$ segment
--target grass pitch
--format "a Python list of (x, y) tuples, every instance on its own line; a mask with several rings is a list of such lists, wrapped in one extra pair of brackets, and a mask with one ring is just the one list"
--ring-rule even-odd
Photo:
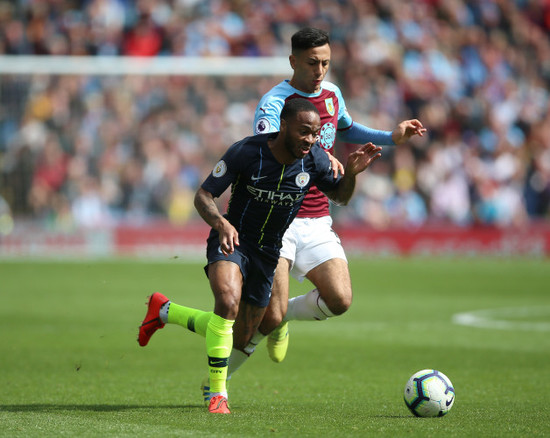
[[(545, 260), (465, 259), (416, 259), (352, 260), (350, 264), (355, 294), (353, 306), (345, 315), (325, 322), (295, 322), (291, 324), (289, 354), (281, 365), (270, 362), (263, 344), (232, 380), (229, 388), (232, 416), (211, 416), (202, 404), (198, 386), (206, 371), (204, 339), (182, 328), (168, 325), (143, 349), (136, 342), (137, 328), (144, 315), (146, 296), (156, 289), (181, 304), (212, 310), (213, 301), (201, 264), (172, 259), (161, 263), (134, 261), (65, 263), (1, 261), (0, 270), (0, 436), (18, 437), (41, 436), (243, 436), (504, 437), (550, 436), (550, 265)], [(412, 373), (425, 368), (438, 368), (452, 380), (457, 396), (453, 409), (444, 418), (418, 419), (409, 413), (402, 399), (404, 385)], [(307, 291), (311, 285), (292, 282), (291, 289), (295, 294)], [(456, 317), (466, 325), (455, 324)]]

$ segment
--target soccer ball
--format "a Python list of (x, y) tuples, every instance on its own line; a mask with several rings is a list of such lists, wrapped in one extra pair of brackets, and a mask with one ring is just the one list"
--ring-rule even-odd
[(453, 405), (455, 398), (455, 391), (451, 382), (444, 374), (439, 371), (430, 369), (418, 371), (418, 372), (412, 375), (405, 386), (404, 393), (404, 400), (406, 405), (415, 416), (422, 417), (439, 417), (447, 414)]

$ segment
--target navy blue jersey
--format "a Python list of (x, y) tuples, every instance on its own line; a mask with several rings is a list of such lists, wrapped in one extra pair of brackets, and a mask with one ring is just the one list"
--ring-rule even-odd
[(312, 148), (307, 156), (289, 165), (280, 164), (273, 155), (268, 145), (268, 139), (276, 137), (277, 133), (268, 133), (245, 138), (231, 146), (202, 185), (203, 189), (218, 197), (231, 185), (233, 190), (225, 216), (238, 231), (240, 240), (257, 247), (278, 254), (283, 234), (296, 215), (310, 186), (315, 185), (325, 192), (335, 189), (341, 177), (334, 179), (327, 153), (317, 144)]

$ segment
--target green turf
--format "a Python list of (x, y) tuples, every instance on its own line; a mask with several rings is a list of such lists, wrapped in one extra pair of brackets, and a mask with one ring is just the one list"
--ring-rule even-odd
[[(464, 259), (353, 260), (350, 265), (355, 293), (353, 306), (344, 316), (324, 322), (296, 322), (291, 325), (289, 355), (282, 364), (271, 363), (262, 344), (253, 358), (234, 376), (230, 386), (231, 416), (210, 416), (201, 403), (198, 386), (207, 369), (203, 338), (171, 325), (155, 336), (147, 348), (139, 348), (136, 341), (137, 326), (144, 314), (146, 295), (159, 289), (176, 302), (211, 310), (213, 301), (201, 265), (173, 259), (160, 264), (137, 261), (62, 263), (0, 261), (0, 435), (12, 437), (45, 436), (353, 436), (398, 437), (406, 436), (509, 437), (550, 436), (550, 266), (546, 260)], [(408, 412), (402, 400), (403, 387), (410, 375), (423, 368), (440, 368), (453, 382), (457, 395), (454, 407), (445, 418), (417, 419)], [(453, 314), (477, 310), (523, 308), (505, 318), (506, 327), (499, 329), (469, 327), (452, 324)], [(310, 285), (292, 282), (293, 290), (306, 291)]]

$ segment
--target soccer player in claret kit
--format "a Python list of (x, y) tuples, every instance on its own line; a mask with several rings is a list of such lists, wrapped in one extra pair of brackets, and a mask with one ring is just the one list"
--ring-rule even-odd
[[(314, 185), (307, 194), (295, 219), (285, 234), (273, 287), (271, 301), (263, 321), (253, 338), (243, 351), (235, 349), (230, 356), (229, 377), (247, 360), (264, 337), (269, 335), (267, 345), (271, 360), (281, 362), (286, 355), (288, 343), (288, 320), (322, 320), (344, 313), (351, 305), (352, 289), (346, 256), (337, 234), (333, 231), (328, 198)], [(313, 28), (304, 28), (295, 33), (291, 38), (292, 50), (289, 60), (294, 73), (291, 79), (282, 81), (265, 94), (257, 105), (253, 130), (258, 134), (279, 130), (279, 114), (284, 105), (295, 98), (303, 98), (313, 103), (319, 112), (321, 121), (319, 144), (331, 157), (332, 167), (342, 169), (341, 165), (332, 155), (336, 138), (348, 143), (361, 144), (369, 142), (379, 145), (395, 145), (403, 143), (414, 135), (422, 135), (426, 130), (417, 119), (401, 121), (393, 131), (374, 130), (353, 121), (347, 110), (343, 96), (338, 86), (324, 79), (329, 67), (331, 54), (329, 36), (325, 31)], [(289, 299), (289, 273), (302, 282), (305, 277), (316, 287), (306, 294)]]
[[(205, 312), (176, 304), (160, 293), (154, 293), (149, 299), (147, 312), (139, 331), (138, 341), (141, 346), (147, 345), (152, 335), (167, 323), (175, 323), (205, 336), (209, 374), (208, 410), (212, 413), (229, 413), (226, 383), (229, 358), (232, 348), (244, 350), (261, 322), (270, 299), (273, 279), (284, 232), (295, 217), (308, 190), (314, 184), (335, 202), (345, 204), (351, 198), (355, 185), (356, 175), (364, 170), (380, 156), (380, 148), (368, 143), (349, 155), (343, 177), (333, 170), (328, 156), (317, 143), (321, 124), (318, 111), (312, 103), (304, 99), (294, 99), (285, 103), (281, 112), (280, 131), (248, 137), (231, 146), (196, 193), (195, 206), (201, 216), (212, 228), (207, 241), (207, 264), (205, 268), (215, 300), (214, 312)], [(222, 217), (214, 201), (230, 186), (232, 191), (227, 211)]]

